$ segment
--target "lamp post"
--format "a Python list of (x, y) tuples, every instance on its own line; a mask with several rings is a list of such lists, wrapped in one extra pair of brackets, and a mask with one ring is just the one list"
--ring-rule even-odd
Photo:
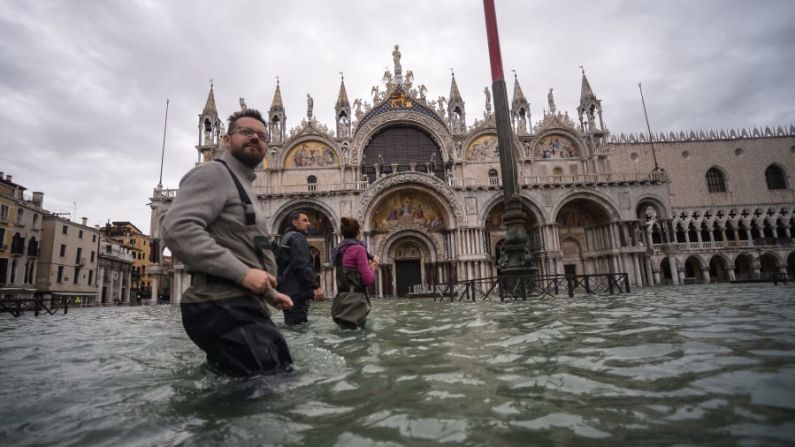
[(513, 138), (509, 115), (506, 84), (504, 78), (494, 4), (494, 0), (484, 0), (484, 7), (492, 80), (492, 86), (497, 134), (505, 207), (503, 221), (506, 227), (506, 237), (502, 256), (498, 261), (500, 270), (501, 295), (510, 294), (514, 296), (521, 295), (524, 299), (533, 289), (534, 279), (537, 272), (530, 253), (530, 243), (527, 231), (529, 221), (521, 206), (517, 192), (517, 170), (514, 155)]

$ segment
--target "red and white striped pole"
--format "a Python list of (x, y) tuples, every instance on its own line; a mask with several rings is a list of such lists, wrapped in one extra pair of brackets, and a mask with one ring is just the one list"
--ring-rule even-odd
[[(503, 256), (498, 261), (503, 288), (515, 291), (522, 290), (518, 294), (524, 299), (535, 291), (534, 279), (537, 269), (533, 264), (530, 244), (527, 232), (529, 222), (517, 195), (517, 172), (512, 131), (509, 114), (506, 83), (504, 78), (494, 3), (494, 0), (484, 0), (484, 6), (492, 79), (492, 87), (503, 190), (505, 202), (505, 212), (503, 220), (507, 230)], [(511, 292), (516, 298), (517, 292)]]

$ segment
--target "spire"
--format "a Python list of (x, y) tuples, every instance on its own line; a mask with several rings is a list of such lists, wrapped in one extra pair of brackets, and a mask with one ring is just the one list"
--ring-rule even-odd
[(199, 121), (198, 125), (199, 131), (199, 143), (196, 147), (199, 153), (199, 162), (212, 160), (216, 156), (221, 136), (224, 134), (223, 124), (218, 116), (214, 94), (214, 87), (212, 79), (210, 81), (210, 88), (205, 105), (201, 114), (199, 114)]
[[(581, 65), (582, 75), (582, 83), (580, 104), (577, 109), (579, 118), (580, 126), (584, 131), (602, 140), (606, 134), (602, 113), (601, 102), (595, 95), (585, 74), (584, 68)], [(596, 122), (598, 117), (598, 127)], [(601, 142), (596, 143), (601, 145)]]
[(270, 110), (271, 112), (280, 111), (284, 110), (281, 93), (279, 79), (277, 75), (277, 84), (273, 98)]
[(337, 138), (349, 138), (351, 135), (351, 124), (352, 120), (351, 115), (351, 110), (344, 82), (344, 76), (342, 72), (340, 72), (341, 80), (338, 98), (335, 106), (335, 110), (337, 130)]
[(210, 80), (210, 84), (211, 84), (209, 93), (202, 113), (205, 115), (217, 115), (216, 103), (214, 96), (214, 88), (212, 80)]
[(338, 97), (336, 104), (336, 107), (340, 108), (343, 107), (348, 107), (350, 106), (345, 86), (344, 81), (344, 76), (341, 72), (341, 80)]
[(454, 73), (451, 67), (451, 82), (450, 95), (447, 102), (448, 122), (452, 133), (457, 134), (463, 134), (466, 132), (465, 105), (456, 82)]
[(269, 117), (269, 130), (272, 144), (277, 145), (284, 142), (286, 134), (286, 118), (280, 89), (279, 76), (276, 77), (277, 83), (271, 106), (268, 113)]
[(582, 75), (581, 101), (582, 102), (588, 100), (596, 100), (595, 94), (593, 92), (590, 85), (585, 73), (584, 69), (581, 65)]
[(454, 74), (451, 68), (452, 78), (450, 91), (450, 95), (447, 103), (459, 102), (463, 102)]
[(515, 79), (514, 86), (512, 103), (512, 107), (515, 108), (518, 106), (525, 105), (528, 103), (524, 95), (518, 80), (517, 74), (514, 69), (514, 75)]
[(527, 135), (528, 133), (530, 118), (529, 103), (525, 97), (522, 90), (515, 70), (513, 70), (515, 79), (514, 86), (513, 97), (511, 107), (511, 117), (515, 132), (520, 135)]

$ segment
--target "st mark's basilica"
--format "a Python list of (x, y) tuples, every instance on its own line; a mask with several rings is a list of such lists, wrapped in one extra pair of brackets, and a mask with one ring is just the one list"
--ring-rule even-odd
[[(626, 272), (633, 286), (758, 279), (776, 275), (795, 275), (795, 194), (792, 176), (795, 171), (795, 127), (683, 131), (628, 135), (608, 130), (606, 112), (583, 70), (579, 106), (570, 113), (557, 108), (552, 89), (544, 99), (548, 106), (542, 117), (532, 117), (518, 79), (514, 79), (510, 110), (521, 200), (530, 221), (528, 230), (539, 275), (609, 273)], [(298, 126), (289, 129), (278, 80), (268, 114), (270, 136), (269, 153), (258, 169), (254, 189), (272, 237), (278, 237), (288, 225), (286, 216), (295, 209), (306, 210), (314, 226), (309, 238), (317, 270), (328, 295), (333, 296), (334, 281), (328, 253), (339, 240), (339, 217), (352, 215), (362, 223), (365, 241), (371, 253), (382, 260), (373, 295), (389, 297), (431, 290), (436, 285), (494, 276), (506, 234), (502, 219), (504, 210), (495, 124), (489, 89), (484, 89), (485, 113), (477, 119), (469, 119), (454, 74), (448, 95), (432, 100), (426, 87), (402, 66), (397, 45), (392, 54), (393, 69), (385, 71), (380, 88), (374, 86), (371, 99), (349, 101), (343, 78), (340, 83), (333, 128), (321, 123), (313, 113), (313, 98), (307, 94), (307, 108)], [(210, 162), (223, 150), (219, 139), (225, 132), (223, 117), (235, 110), (218, 113), (212, 85), (199, 119), (198, 163)], [(157, 255), (150, 269), (153, 291), (167, 286), (174, 303), (189, 284), (189, 276), (178, 258), (167, 264)], [(151, 235), (159, 252), (160, 222), (177, 190), (158, 188), (152, 194)]]

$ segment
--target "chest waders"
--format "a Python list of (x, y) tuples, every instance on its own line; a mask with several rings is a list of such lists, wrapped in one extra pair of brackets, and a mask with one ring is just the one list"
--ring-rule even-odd
[[(241, 376), (268, 373), (277, 373), (292, 370), (292, 358), (284, 337), (271, 320), (266, 306), (262, 302), (262, 298), (249, 293), (238, 296), (197, 302), (185, 303), (181, 304), (183, 325), (192, 341), (206, 352), (208, 364), (224, 373)], [(262, 268), (266, 266), (266, 251), (271, 249), (270, 240), (256, 230), (256, 216), (252, 202), (239, 180), (226, 163), (221, 160), (214, 160), (224, 165), (229, 172), (244, 206), (244, 213), (246, 233), (250, 236), (250, 249), (255, 250)], [(203, 274), (204, 283), (190, 287), (211, 287), (241, 288), (233, 280), (215, 277), (210, 274)]]
[(341, 250), (334, 262), (336, 269), (336, 281), (338, 293), (334, 298), (331, 311), (334, 322), (344, 329), (349, 329), (364, 328), (366, 322), (366, 318), (371, 309), (371, 304), (365, 288), (363, 285), (358, 269), (354, 267), (342, 267), (342, 258), (346, 250)]

